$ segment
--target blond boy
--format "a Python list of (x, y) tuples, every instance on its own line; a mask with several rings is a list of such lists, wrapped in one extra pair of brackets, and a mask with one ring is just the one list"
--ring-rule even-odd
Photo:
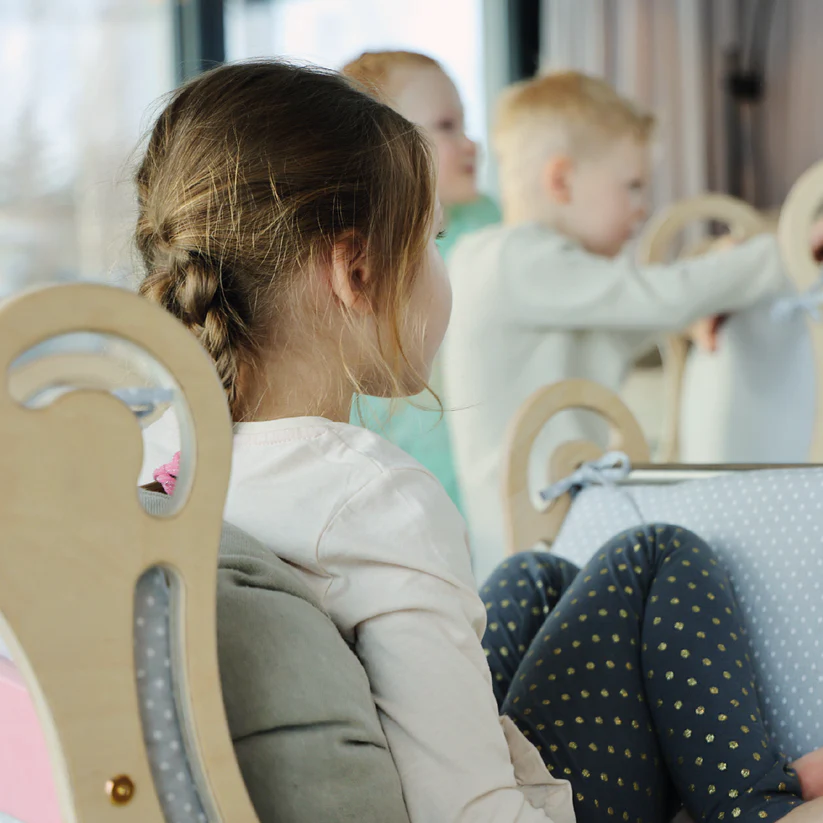
[[(457, 469), (473, 543), (475, 573), (481, 582), (504, 554), (500, 480), (501, 449), (507, 424), (522, 402), (536, 389), (566, 378), (588, 378), (618, 391), (633, 361), (659, 333), (682, 329), (702, 317), (743, 309), (778, 292), (785, 284), (774, 237), (761, 236), (731, 249), (671, 265), (639, 267), (620, 253), (646, 215), (644, 206), (653, 119), (599, 80), (571, 72), (544, 76), (513, 86), (500, 102), (494, 138), (500, 169), (503, 223), (462, 239), (449, 261), (455, 304), (444, 356), (446, 396), (453, 413), (450, 422)], [(556, 444), (576, 438), (603, 440), (604, 432), (583, 413), (569, 412), (551, 429), (536, 451), (534, 485), (545, 484), (547, 459)]]

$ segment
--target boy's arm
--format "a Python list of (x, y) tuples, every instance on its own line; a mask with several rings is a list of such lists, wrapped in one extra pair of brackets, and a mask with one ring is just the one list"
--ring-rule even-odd
[[(728, 318), (728, 314), (719, 314), (700, 319), (688, 329), (687, 333), (695, 345), (708, 352), (713, 353), (718, 350), (718, 332)], [(823, 262), (823, 219), (818, 219), (813, 225), (810, 232), (810, 248), (813, 258), (818, 262)], [(734, 239), (724, 235), (712, 247), (713, 251), (732, 247), (738, 244)]]
[(782, 290), (786, 285), (776, 238), (770, 235), (756, 237), (733, 248), (701, 257), (663, 265), (639, 266), (629, 259), (609, 259), (594, 255), (552, 234), (517, 248), (509, 247), (513, 252), (507, 264), (512, 272), (506, 286), (511, 301), (515, 320), (549, 328), (672, 331), (683, 329), (701, 317), (744, 309)]

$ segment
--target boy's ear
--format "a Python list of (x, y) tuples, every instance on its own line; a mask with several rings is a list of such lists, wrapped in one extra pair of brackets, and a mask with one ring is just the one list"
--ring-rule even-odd
[(568, 155), (559, 154), (553, 156), (547, 160), (542, 169), (541, 182), (545, 192), (553, 202), (563, 205), (568, 204), (571, 199), (571, 177), (574, 167), (574, 160)]
[(338, 238), (332, 247), (331, 264), (331, 288), (338, 301), (348, 310), (362, 314), (369, 314), (372, 310), (371, 302), (368, 298), (372, 274), (364, 239), (358, 232), (351, 232)]

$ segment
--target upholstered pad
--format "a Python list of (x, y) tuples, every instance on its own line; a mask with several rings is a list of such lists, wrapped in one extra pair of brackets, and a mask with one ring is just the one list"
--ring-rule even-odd
[(680, 432), (680, 456), (685, 463), (802, 463), (807, 461), (814, 428), (816, 377), (811, 337), (803, 312), (797, 311), (776, 319), (772, 314), (773, 304), (764, 304), (735, 315), (721, 329), (717, 353), (708, 353), (696, 348), (690, 353), (683, 379)]
[(553, 550), (581, 566), (588, 561), (601, 545), (619, 532), (638, 525), (638, 514), (627, 495), (632, 497), (645, 521), (676, 524), (696, 532), (718, 552), (729, 571), (747, 623), (767, 722), (785, 752), (793, 757), (823, 746), (823, 469), (744, 472), (670, 485), (586, 489), (578, 494)]
[(137, 685), (146, 744), (157, 792), (166, 820), (172, 823), (206, 823), (206, 817), (192, 775), (180, 727), (171, 668), (170, 617), (170, 590), (164, 572), (154, 569), (143, 576), (137, 586), (135, 602), (135, 663), (137, 671)]

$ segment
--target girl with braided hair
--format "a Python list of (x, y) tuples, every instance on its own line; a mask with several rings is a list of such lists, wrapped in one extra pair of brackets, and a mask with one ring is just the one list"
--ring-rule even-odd
[[(480, 600), (472, 574), (464, 522), (441, 485), (420, 464), (373, 432), (348, 424), (354, 394), (403, 398), (423, 391), (448, 323), (452, 296), (436, 242), (442, 218), (429, 146), (418, 128), (338, 74), (266, 61), (220, 67), (179, 88), (159, 117), (137, 175), (139, 210), (137, 243), (147, 271), (140, 290), (188, 326), (215, 362), (234, 422), (233, 464), (224, 516), (286, 560), (304, 580), (364, 664), (412, 823), (600, 823), (613, 820), (660, 823), (683, 802), (695, 820), (806, 823), (823, 819), (820, 755), (789, 765), (768, 736), (759, 707), (741, 619), (728, 580), (710, 548), (693, 535), (667, 526), (619, 537), (580, 573), (547, 555), (524, 555), (497, 570)], [(171, 458), (179, 447), (165, 417), (148, 431)], [(156, 475), (171, 494), (177, 471), (174, 459)]]

